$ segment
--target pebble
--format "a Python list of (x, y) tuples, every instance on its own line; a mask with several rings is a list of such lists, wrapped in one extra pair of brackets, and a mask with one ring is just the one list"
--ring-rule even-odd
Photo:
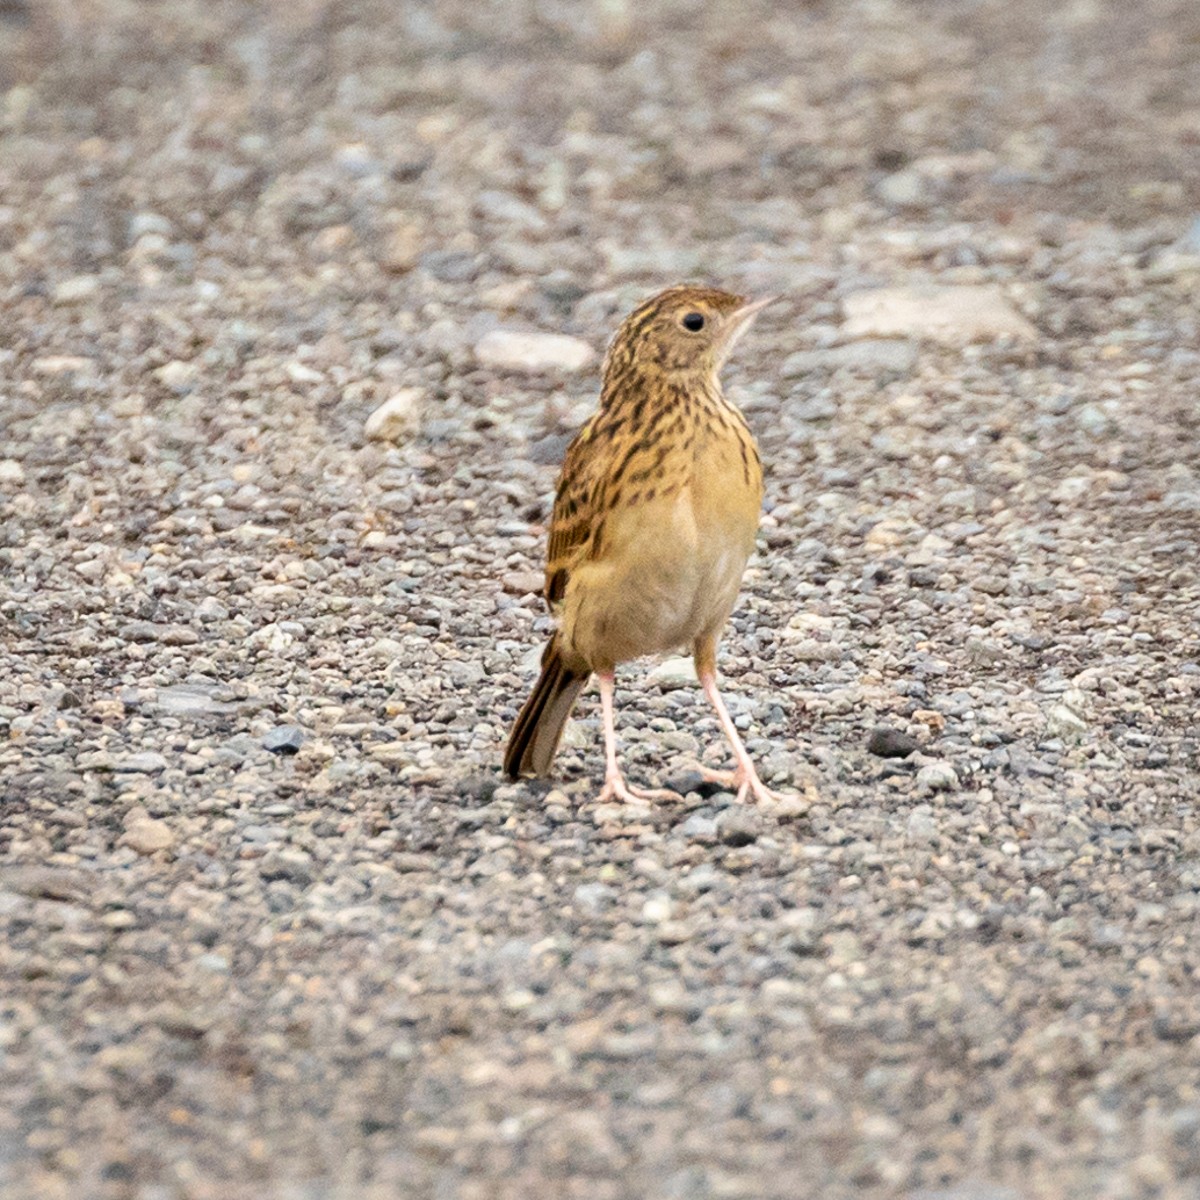
[(761, 822), (755, 813), (744, 807), (736, 806), (724, 810), (715, 821), (716, 834), (721, 843), (728, 846), (739, 847), (754, 843), (759, 837), (761, 829)]
[(364, 426), (364, 432), (367, 439), (395, 442), (413, 434), (419, 427), (424, 401), (424, 389), (411, 387), (398, 390), (369, 415)]
[(898, 207), (920, 207), (929, 202), (929, 190), (927, 181), (921, 174), (910, 169), (905, 169), (885, 176), (876, 186), (876, 191), (880, 199), (886, 203)]
[(576, 338), (562, 334), (505, 330), (494, 330), (484, 335), (475, 345), (474, 354), (479, 363), (487, 369), (535, 373), (550, 371), (576, 372), (590, 365), (595, 360), (595, 354), (590, 345)]
[(694, 813), (678, 826), (678, 832), (687, 839), (714, 840), (718, 834), (718, 826), (715, 818), (696, 813)]
[(197, 364), (191, 361), (173, 360), (154, 371), (155, 376), (164, 387), (178, 395), (185, 395), (194, 388), (199, 374)]
[(410, 223), (402, 224), (392, 231), (385, 244), (381, 262), (385, 270), (395, 274), (404, 274), (413, 270), (419, 263), (424, 246), (424, 240), (418, 226)]
[(916, 738), (905, 732), (886, 725), (878, 725), (872, 730), (867, 742), (867, 751), (877, 756), (887, 758), (904, 758), (920, 749), (920, 743)]
[(163, 821), (147, 817), (142, 817), (128, 824), (119, 842), (129, 847), (140, 855), (149, 855), (172, 849), (175, 845), (176, 839), (169, 825)]
[(785, 378), (791, 378), (815, 371), (844, 369), (869, 373), (886, 373), (901, 376), (910, 374), (915, 367), (919, 357), (919, 347), (916, 342), (893, 337), (889, 338), (869, 338), (822, 350), (795, 352), (784, 361), (781, 372)]
[(62, 281), (55, 286), (53, 293), (54, 303), (61, 306), (69, 306), (86, 303), (96, 297), (100, 290), (100, 279), (94, 275), (80, 275)]
[(121, 773), (136, 773), (153, 774), (168, 769), (168, 760), (159, 752), (147, 751), (119, 757), (113, 761), (112, 770)]
[(925, 794), (955, 790), (960, 785), (957, 773), (950, 764), (942, 762), (932, 762), (923, 766), (917, 771), (916, 782), (918, 793)]
[(693, 657), (676, 657), (665, 659), (655, 665), (646, 678), (646, 686), (655, 687), (662, 691), (670, 691), (678, 688), (699, 686), (699, 680)]
[(923, 286), (870, 289), (850, 294), (844, 301), (845, 321), (840, 331), (845, 338), (872, 338), (905, 337), (922, 338), (951, 345), (990, 340), (1003, 336), (1026, 340), (1034, 340), (1038, 333), (1031, 323), (1017, 312), (998, 287), (990, 285), (950, 286), (930, 284)]
[(502, 576), (501, 582), (505, 591), (517, 595), (540, 595), (545, 585), (545, 574), (539, 571), (508, 572)]
[(95, 370), (96, 364), (92, 358), (76, 355), (44, 355), (34, 359), (31, 365), (32, 374), (53, 377), (77, 374), (88, 374)]
[(261, 742), (263, 748), (273, 753), (285, 755), (293, 755), (299, 752), (305, 742), (305, 732), (301, 727), (294, 725), (281, 725), (270, 730), (262, 737)]

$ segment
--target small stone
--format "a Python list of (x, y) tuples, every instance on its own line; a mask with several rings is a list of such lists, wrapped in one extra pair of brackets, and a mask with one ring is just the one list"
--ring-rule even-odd
[(19, 485), (25, 483), (25, 473), (22, 464), (14, 459), (1, 459), (0, 464), (0, 484)]
[(141, 855), (149, 855), (173, 848), (176, 839), (170, 827), (163, 821), (148, 817), (141, 817), (131, 822), (120, 839), (120, 844), (126, 845)]
[(532, 571), (507, 572), (501, 579), (501, 584), (506, 592), (517, 595), (540, 594), (545, 586), (545, 577), (542, 572)]
[(169, 390), (180, 395), (186, 394), (194, 388), (198, 373), (198, 368), (194, 362), (179, 360), (173, 360), (154, 371), (154, 375), (161, 384)]
[(1025, 1200), (1024, 1194), (1013, 1188), (983, 1180), (965, 1180), (954, 1186), (946, 1189), (919, 1189), (905, 1194), (904, 1200)]
[(385, 765), (395, 767), (403, 767), (412, 762), (412, 748), (409, 743), (402, 741), (385, 742), (371, 746), (367, 752), (371, 758)]
[(455, 685), (465, 688), (471, 688), (481, 683), (488, 677), (483, 664), (477, 661), (467, 661), (447, 659), (443, 663), (443, 668), (446, 675)]
[(664, 895), (657, 895), (647, 898), (642, 907), (642, 919), (649, 923), (659, 923), (669, 920), (673, 914), (673, 905), (671, 899)]
[(718, 834), (718, 822), (713, 818), (704, 816), (698, 813), (694, 813), (678, 826), (678, 832), (689, 838), (715, 839)]
[(151, 211), (141, 211), (133, 215), (130, 219), (128, 232), (130, 241), (135, 242), (142, 237), (149, 234), (157, 235), (166, 238), (170, 238), (174, 231), (172, 223), (168, 218)]
[(421, 388), (411, 387), (399, 390), (372, 412), (365, 422), (364, 431), (366, 437), (373, 440), (396, 441), (416, 431), (419, 425), (424, 392)]
[(793, 820), (807, 815), (814, 800), (819, 797), (814, 785), (810, 782), (806, 786), (806, 793), (783, 793), (780, 797), (761, 806), (764, 811), (769, 812), (772, 817), (778, 820)]
[(724, 789), (708, 784), (702, 772), (695, 770), (685, 770), (677, 774), (662, 780), (663, 787), (681, 796), (685, 796), (691, 793), (707, 794)]
[(115, 761), (113, 768), (118, 773), (140, 773), (153, 774), (166, 769), (168, 765), (166, 758), (159, 752), (142, 752), (126, 756)]
[(577, 886), (572, 895), (573, 904), (587, 914), (597, 914), (609, 907), (615, 902), (617, 894), (614, 888), (602, 883), (590, 883)]
[(501, 1006), (505, 1012), (516, 1014), (527, 1010), (536, 1003), (536, 995), (529, 989), (517, 988), (508, 991), (501, 998)]
[(305, 731), (298, 725), (281, 725), (270, 730), (261, 739), (262, 746), (269, 752), (286, 755), (295, 755), (301, 748), (305, 739)]
[(285, 374), (292, 383), (302, 385), (318, 384), (324, 381), (324, 376), (317, 370), (298, 360), (290, 360), (284, 367)]
[(93, 298), (100, 292), (100, 278), (94, 275), (80, 275), (62, 281), (53, 289), (53, 300), (56, 305), (67, 306), (83, 303)]
[(312, 246), (315, 255), (319, 258), (333, 258), (350, 247), (357, 240), (353, 229), (346, 225), (333, 225), (320, 230), (313, 238)]
[(78, 769), (82, 771), (96, 771), (109, 772), (114, 770), (115, 760), (110, 752), (102, 750), (80, 753), (76, 764)]
[(943, 762), (933, 762), (921, 767), (916, 776), (917, 789), (920, 794), (928, 794), (938, 792), (955, 790), (959, 784), (958, 776), (953, 767)]
[(423, 254), (418, 262), (421, 268), (437, 281), (448, 283), (465, 283), (474, 279), (478, 273), (478, 262), (475, 254), (450, 250), (435, 250)]
[(690, 940), (692, 936), (692, 929), (686, 922), (669, 920), (657, 925), (657, 938), (660, 944), (669, 946), (682, 944)]
[(760, 823), (756, 814), (745, 808), (738, 806), (727, 809), (720, 814), (715, 823), (718, 838), (726, 846), (739, 847), (751, 844), (757, 840), (760, 830)]
[(493, 369), (538, 373), (549, 370), (578, 371), (590, 364), (596, 356), (590, 345), (580, 339), (559, 334), (505, 330), (494, 330), (484, 335), (475, 345), (474, 353), (481, 365)]
[(9, 866), (0, 871), (0, 890), (32, 897), (61, 901), (79, 901), (85, 899), (94, 887), (94, 880), (84, 873), (65, 869), (30, 864)]
[(872, 730), (867, 742), (868, 753), (885, 758), (903, 758), (920, 749), (920, 744), (916, 738), (902, 731), (886, 725), (878, 725)]
[(1088, 723), (1075, 711), (1065, 703), (1052, 705), (1047, 713), (1046, 723), (1048, 732), (1053, 736), (1068, 737), (1075, 738), (1088, 730)]
[(674, 1015), (695, 1016), (701, 1011), (702, 1005), (694, 998), (690, 997), (684, 985), (679, 980), (672, 980), (651, 985), (647, 990), (648, 998), (655, 1009), (661, 1012)]
[(314, 866), (309, 854), (296, 850), (284, 850), (266, 855), (259, 864), (259, 873), (265, 881), (283, 880), (304, 887), (310, 886), (315, 878)]
[(904, 169), (885, 176), (876, 186), (876, 193), (884, 203), (897, 207), (921, 207), (929, 202), (929, 190), (928, 183), (922, 175), (912, 169)]
[(177, 625), (168, 625), (162, 629), (159, 639), (164, 645), (175, 646), (196, 645), (199, 640), (199, 636), (194, 630), (187, 626)]
[(380, 263), (384, 269), (394, 274), (403, 274), (411, 271), (418, 265), (422, 251), (422, 238), (420, 230), (415, 224), (404, 224), (399, 226), (388, 236)]
[(95, 362), (90, 358), (73, 355), (49, 355), (35, 358), (31, 365), (32, 372), (37, 375), (56, 377), (64, 375), (91, 372), (95, 367)]
[(490, 804), (500, 784), (500, 780), (495, 775), (485, 774), (474, 774), (461, 779), (456, 786), (456, 793), (465, 798), (478, 801), (483, 804)]
[(656, 686), (663, 691), (668, 691), (683, 687), (699, 685), (699, 681), (693, 658), (688, 657), (667, 658), (650, 671), (646, 678), (647, 686)]
[(846, 320), (841, 333), (848, 338), (917, 337), (953, 345), (969, 342), (989, 341), (1001, 336), (1030, 340), (1037, 338), (1037, 330), (1013, 308), (1001, 290), (993, 285), (967, 285), (941, 286), (920, 286), (871, 289), (850, 294), (844, 301)]
[(906, 834), (909, 840), (918, 844), (924, 844), (930, 842), (937, 836), (938, 827), (930, 809), (926, 806), (920, 806), (912, 811), (906, 823)]

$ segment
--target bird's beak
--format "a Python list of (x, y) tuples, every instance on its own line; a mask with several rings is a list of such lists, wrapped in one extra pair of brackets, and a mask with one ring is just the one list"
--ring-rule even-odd
[(725, 336), (719, 352), (719, 363), (723, 364), (728, 358), (736, 343), (751, 325), (760, 311), (780, 298), (777, 296), (768, 296), (742, 304), (730, 315)]
[(733, 316), (736, 321), (748, 323), (762, 310), (780, 298), (772, 295), (748, 302), (735, 310)]

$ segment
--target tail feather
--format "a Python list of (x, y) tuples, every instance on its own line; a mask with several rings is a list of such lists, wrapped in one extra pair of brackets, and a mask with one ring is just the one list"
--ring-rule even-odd
[(563, 659), (557, 633), (548, 644), (542, 658), (541, 674), (514, 725), (505, 753), (503, 766), (506, 774), (513, 779), (526, 775), (543, 776), (548, 773), (567, 719), (579, 694), (590, 676), (590, 672), (575, 670), (567, 666)]

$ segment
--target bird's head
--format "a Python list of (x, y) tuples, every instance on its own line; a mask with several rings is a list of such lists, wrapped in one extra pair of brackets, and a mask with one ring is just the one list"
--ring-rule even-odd
[(725, 362), (739, 337), (748, 329), (757, 314), (776, 297), (769, 297), (752, 301), (745, 297), (713, 288), (691, 285), (679, 285), (668, 289), (645, 301), (625, 319), (611, 344), (606, 361), (606, 378), (632, 369), (637, 372), (714, 376)]

